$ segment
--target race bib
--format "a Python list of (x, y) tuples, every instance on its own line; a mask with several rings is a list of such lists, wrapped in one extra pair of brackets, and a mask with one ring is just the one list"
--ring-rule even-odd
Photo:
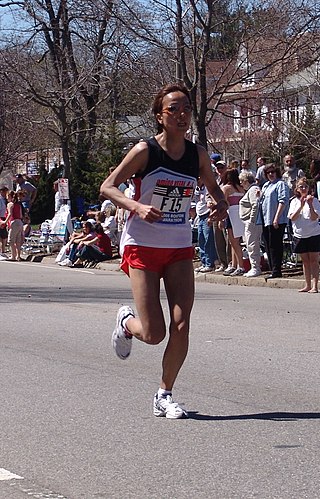
[(170, 224), (185, 224), (187, 219), (189, 219), (189, 212), (190, 204), (193, 193), (193, 185), (189, 180), (183, 181), (168, 180), (159, 179), (157, 182), (153, 192), (151, 204), (162, 211), (163, 215), (161, 220), (157, 223)]

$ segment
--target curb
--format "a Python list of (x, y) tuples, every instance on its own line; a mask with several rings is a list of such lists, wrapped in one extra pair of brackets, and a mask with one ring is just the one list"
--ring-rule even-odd
[[(294, 275), (291, 277), (285, 277), (269, 280), (265, 277), (270, 273), (268, 272), (258, 277), (248, 278), (241, 276), (236, 277), (224, 276), (221, 274), (216, 274), (214, 272), (205, 274), (195, 273), (195, 282), (205, 282), (214, 284), (235, 285), (250, 287), (262, 287), (284, 289), (300, 289), (305, 284), (302, 275)], [(116, 271), (126, 275), (119, 269), (120, 259), (114, 259), (110, 261), (98, 263), (95, 268), (99, 270)], [(54, 262), (54, 257), (45, 255), (36, 255), (32, 256), (30, 254), (26, 260), (34, 262), (53, 264)], [(194, 265), (197, 266), (198, 262)]]
[(300, 289), (304, 284), (304, 279), (300, 276), (288, 278), (285, 277), (267, 280), (266, 276), (270, 273), (267, 273), (258, 277), (247, 278), (242, 276), (234, 277), (219, 275), (214, 275), (214, 273), (208, 273), (203, 275), (199, 274), (195, 275), (195, 281), (201, 282), (205, 282), (217, 284), (232, 285), (239, 285), (249, 287), (262, 287), (284, 289)]

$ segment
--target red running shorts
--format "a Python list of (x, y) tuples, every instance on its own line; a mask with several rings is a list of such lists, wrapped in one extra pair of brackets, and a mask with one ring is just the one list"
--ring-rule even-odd
[(184, 260), (192, 260), (194, 256), (194, 246), (183, 248), (157, 248), (132, 245), (125, 246), (120, 267), (129, 276), (129, 267), (136, 269), (146, 270), (158, 273), (162, 276), (164, 275), (164, 271), (166, 267), (176, 262)]

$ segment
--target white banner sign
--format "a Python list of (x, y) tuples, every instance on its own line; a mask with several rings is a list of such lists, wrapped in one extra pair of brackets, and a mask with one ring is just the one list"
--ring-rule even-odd
[(65, 200), (66, 200), (70, 199), (69, 192), (69, 183), (68, 179), (64, 178), (59, 178), (58, 181), (58, 187), (60, 198), (60, 199)]

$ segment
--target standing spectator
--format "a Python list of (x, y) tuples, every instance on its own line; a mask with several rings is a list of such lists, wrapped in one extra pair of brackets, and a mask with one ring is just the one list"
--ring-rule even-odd
[(265, 179), (264, 168), (267, 163), (267, 158), (261, 156), (257, 158), (257, 162), (256, 181), (260, 189), (267, 181), (266, 177)]
[(212, 224), (208, 224), (209, 216), (211, 211), (207, 203), (207, 196), (208, 192), (204, 184), (197, 186), (195, 190), (196, 212), (198, 220), (198, 241), (201, 264), (203, 264), (195, 270), (198, 272), (205, 273), (213, 271), (217, 262), (217, 255), (214, 238), (214, 234)]
[[(215, 243), (219, 262), (219, 265), (215, 268), (215, 272), (223, 272), (228, 266), (231, 259), (231, 247), (228, 238), (227, 232), (223, 225), (218, 223), (218, 221), (214, 221), (213, 226)], [(221, 188), (225, 182), (225, 178), (227, 170), (227, 166), (225, 162), (220, 160), (216, 163), (215, 167), (217, 174), (216, 181), (217, 179), (217, 183)]]
[(53, 184), (53, 188), (55, 193), (54, 198), (54, 209), (55, 213), (57, 213), (61, 207), (63, 203), (61, 197), (60, 198), (59, 186), (59, 182), (57, 179)]
[(281, 178), (281, 170), (273, 163), (265, 165), (265, 175), (268, 180), (264, 185), (261, 192), (260, 201), (260, 208), (258, 218), (258, 223), (262, 223), (263, 229), (263, 237), (271, 273), (267, 279), (282, 277), (283, 242), (284, 233), (288, 220), (287, 216), (289, 204), (289, 186)]
[(253, 171), (250, 169), (249, 164), (249, 160), (245, 159), (243, 159), (241, 163), (241, 166), (240, 173), (249, 173), (253, 175)]
[(210, 156), (211, 166), (214, 173), (217, 177), (217, 175), (215, 167), (216, 163), (221, 160), (221, 155), (217, 153), (212, 153)]
[(37, 190), (35, 186), (29, 182), (25, 180), (25, 179), (22, 174), (18, 174), (14, 176), (17, 184), (16, 191), (17, 192), (21, 190), (25, 191), (25, 195), (23, 200), (22, 202), (23, 206), (26, 210), (30, 211), (30, 210), (35, 199), (37, 194)]
[[(159, 132), (153, 137), (134, 146), (116, 169), (101, 185), (101, 195), (112, 200), (115, 204), (130, 211), (121, 240), (122, 254), (122, 269), (129, 275), (139, 318), (129, 306), (123, 306), (119, 309), (112, 339), (114, 349), (119, 358), (126, 359), (131, 352), (132, 336), (148, 344), (159, 344), (166, 336), (166, 323), (160, 296), (160, 282), (163, 277), (170, 318), (169, 335), (162, 362), (162, 376), (159, 389), (153, 397), (153, 415), (176, 420), (187, 416), (186, 411), (173, 400), (172, 391), (176, 379), (188, 353), (190, 317), (194, 299), (194, 283), (192, 233), (188, 218), (192, 195), (199, 177), (215, 200), (210, 217), (225, 218), (227, 206), (220, 189), (217, 185), (211, 168), (209, 156), (204, 148), (187, 140), (185, 136), (190, 127), (192, 110), (190, 96), (187, 88), (180, 84), (173, 84), (162, 88), (154, 98), (153, 111)], [(133, 178), (135, 183), (134, 199), (128, 198), (116, 187), (128, 178)]]
[(319, 199), (320, 199), (320, 159), (315, 159), (311, 161), (310, 166), (310, 174), (312, 179), (314, 196)]
[(108, 235), (111, 241), (114, 246), (118, 246), (117, 225), (116, 214), (117, 210), (115, 206), (111, 204), (104, 210), (105, 218), (103, 222), (101, 224), (105, 233)]
[(32, 229), (30, 217), (28, 213), (26, 213), (23, 217), (23, 243), (25, 239), (25, 238), (29, 237), (31, 233)]
[(309, 194), (309, 187), (306, 178), (301, 178), (296, 182), (295, 196), (291, 201), (288, 215), (292, 223), (293, 232), (295, 245), (294, 252), (301, 255), (305, 280), (305, 286), (298, 292), (318, 293), (319, 267), (320, 237), (320, 227), (319, 223), (320, 211), (320, 201)]
[[(240, 240), (244, 233), (244, 225), (239, 215), (239, 203), (245, 192), (243, 188), (240, 184), (238, 170), (234, 168), (228, 168), (225, 177), (225, 183), (222, 187), (222, 190), (229, 205), (228, 212), (228, 216), (225, 223), (231, 248), (231, 253), (232, 259), (231, 263), (223, 273), (223, 275), (234, 276), (239, 276), (245, 273), (243, 261), (243, 254)], [(224, 222), (220, 222), (221, 226)]]
[(22, 209), (19, 201), (17, 193), (11, 190), (7, 194), (7, 213), (6, 217), (4, 221), (0, 222), (0, 228), (4, 227), (8, 224), (9, 231), (8, 234), (8, 240), (11, 250), (11, 256), (10, 260), (15, 261), (21, 261), (21, 247), (24, 239), (23, 234)]
[[(2, 185), (0, 187), (0, 222), (5, 220), (6, 216), (7, 206), (7, 198), (6, 200), (7, 193), (9, 189), (6, 186)], [(5, 253), (8, 236), (8, 232), (6, 226), (0, 228), (1, 251), (1, 253)]]
[(294, 156), (289, 154), (284, 157), (284, 172), (282, 176), (282, 180), (288, 185), (291, 198), (294, 195), (296, 183), (299, 178), (305, 177), (305, 172), (297, 167), (295, 161)]
[(71, 210), (71, 203), (69, 199), (65, 199), (61, 198), (59, 187), (59, 180), (55, 180), (53, 184), (53, 189), (55, 193), (54, 200), (54, 205), (55, 213), (57, 213), (63, 205), (68, 205), (70, 210)]
[(246, 191), (239, 204), (239, 214), (241, 219), (244, 223), (244, 240), (248, 254), (251, 266), (250, 270), (243, 275), (249, 278), (261, 275), (261, 259), (260, 252), (262, 229), (261, 225), (256, 225), (259, 205), (259, 199), (258, 194), (261, 190), (255, 181), (255, 176), (250, 173), (244, 173), (240, 173), (239, 177), (240, 183), (245, 190)]
[(237, 169), (239, 174), (239, 161), (237, 160), (232, 160), (229, 165), (228, 168), (231, 169)]

